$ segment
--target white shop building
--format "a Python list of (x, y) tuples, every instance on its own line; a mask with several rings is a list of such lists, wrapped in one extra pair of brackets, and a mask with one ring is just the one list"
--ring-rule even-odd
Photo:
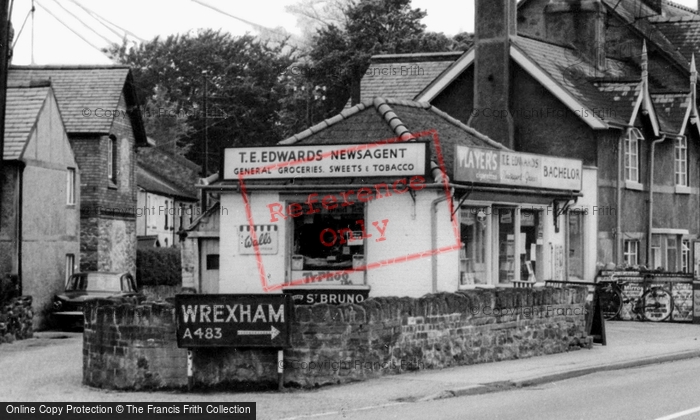
[[(434, 292), (453, 292), (463, 288), (509, 286), (515, 281), (566, 280), (570, 273), (592, 274), (595, 267), (595, 172), (581, 167), (581, 161), (515, 153), (428, 104), (377, 98), (353, 107), (273, 147), (251, 147), (226, 149), (218, 182), (203, 187), (220, 197), (215, 219), (219, 229), (218, 256), (198, 254), (198, 266), (186, 268), (196, 274), (182, 285), (210, 293), (254, 293), (292, 291), (304, 295), (306, 303), (351, 301), (366, 296), (419, 296)], [(217, 260), (218, 285), (202, 287), (209, 261)], [(581, 191), (583, 181), (593, 192)], [(190, 230), (195, 233), (199, 219)]]

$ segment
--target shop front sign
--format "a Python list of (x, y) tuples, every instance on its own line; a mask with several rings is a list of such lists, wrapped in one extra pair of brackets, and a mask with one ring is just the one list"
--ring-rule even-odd
[(374, 177), (399, 177), (425, 175), (428, 168), (428, 142), (410, 141), (412, 142), (381, 142), (365, 144), (314, 145), (300, 146), (284, 146), (249, 148), (227, 148), (224, 153), (222, 173), (224, 180), (237, 180), (242, 177), (248, 180), (302, 178)]
[(278, 253), (278, 225), (252, 225), (252, 230), (250, 225), (241, 225), (239, 228), (239, 255), (256, 255), (256, 244), (261, 255), (274, 255)]
[(211, 294), (176, 295), (177, 342), (179, 348), (210, 347), (258, 347), (285, 348), (290, 346), (290, 320), (291, 300), (289, 295), (279, 294), (245, 295)]
[(580, 191), (582, 187), (582, 161), (578, 160), (492, 149), (488, 149), (457, 145), (455, 151), (455, 181), (460, 182), (468, 182), (489, 184), (510, 185), (515, 186)]

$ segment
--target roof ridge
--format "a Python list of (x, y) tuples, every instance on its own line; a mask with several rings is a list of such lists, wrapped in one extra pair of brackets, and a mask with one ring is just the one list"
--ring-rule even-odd
[(75, 70), (98, 69), (96, 70), (105, 69), (131, 69), (130, 66), (121, 64), (101, 65), (87, 65), (83, 64), (79, 65), (73, 65), (61, 64), (59, 65), (11, 65), (9, 70)]
[(289, 145), (294, 144), (322, 130), (338, 123), (358, 113), (372, 105), (372, 100), (366, 100), (343, 110), (339, 113), (332, 117), (328, 118), (313, 126), (308, 128), (305, 130), (279, 142), (276, 144), (285, 145)]
[(670, 23), (684, 22), (695, 21), (700, 21), (700, 15), (696, 15), (692, 16), (654, 16), (648, 18), (649, 22), (654, 23), (663, 23), (661, 24)]
[[(403, 141), (407, 141), (413, 138), (413, 136), (407, 126), (401, 120), (391, 107), (391, 104), (388, 100), (381, 97), (375, 97), (373, 100), (373, 106), (380, 115), (387, 123), (398, 138)], [(408, 106), (414, 106), (413, 104), (409, 104), (406, 100)]]
[(698, 10), (690, 8), (690, 7), (668, 0), (662, 0), (663, 3), (669, 6), (674, 7), (678, 9), (690, 12), (696, 14), (698, 14)]
[(453, 58), (457, 58), (464, 54), (465, 51), (443, 51), (441, 52), (434, 52), (412, 53), (390, 54), (379, 54), (371, 56), (370, 61), (372, 63), (379, 61), (393, 59), (406, 59), (427, 58), (431, 58), (434, 60), (427, 60), (430, 61), (437, 61), (436, 58), (449, 59)]

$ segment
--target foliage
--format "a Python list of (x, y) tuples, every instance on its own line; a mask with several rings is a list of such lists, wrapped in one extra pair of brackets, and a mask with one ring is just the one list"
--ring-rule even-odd
[(172, 106), (188, 115), (187, 123), (194, 129), (183, 137), (183, 143), (192, 147), (186, 156), (200, 165), (204, 160), (204, 148), (203, 81), (206, 76), (208, 83), (207, 91), (208, 103), (207, 122), (209, 142), (208, 164), (211, 169), (218, 167), (220, 149), (236, 145), (257, 144), (274, 144), (281, 136), (281, 128), (277, 121), (285, 88), (280, 77), (292, 63), (294, 50), (281, 43), (264, 43), (250, 35), (236, 37), (224, 32), (205, 29), (194, 34), (172, 35), (162, 40), (158, 37), (130, 49), (125, 45), (113, 45), (106, 51), (113, 59), (132, 68), (140, 98), (150, 98), (157, 94), (157, 86), (165, 86)]
[(161, 85), (154, 86), (154, 94), (147, 99), (143, 108), (142, 113), (145, 129), (149, 136), (154, 140), (158, 147), (164, 148), (177, 155), (183, 155), (187, 153), (192, 145), (184, 143), (181, 139), (185, 138), (192, 132), (192, 128), (187, 120), (188, 114), (177, 102), (170, 99), (167, 88)]
[(137, 248), (136, 277), (139, 287), (144, 286), (177, 286), (181, 285), (181, 258), (180, 249), (176, 248)]

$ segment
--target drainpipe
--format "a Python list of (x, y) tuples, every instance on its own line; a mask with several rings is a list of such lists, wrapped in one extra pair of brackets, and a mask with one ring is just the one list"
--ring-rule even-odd
[(622, 264), (622, 245), (621, 241), (622, 237), (621, 233), (622, 227), (622, 182), (624, 167), (623, 155), (624, 149), (624, 138), (628, 136), (631, 130), (628, 128), (625, 134), (619, 138), (619, 142), (617, 150), (618, 160), (617, 178), (616, 199), (617, 208), (616, 215), (615, 242), (615, 260), (616, 264)]
[(653, 185), (654, 177), (654, 171), (655, 147), (657, 143), (661, 143), (666, 139), (666, 135), (664, 135), (660, 138), (652, 141), (651, 146), (650, 166), (649, 187), (648, 227), (647, 244), (647, 267), (651, 262), (652, 246), (653, 212), (653, 195), (654, 189)]
[(20, 164), (17, 173), (18, 202), (17, 211), (17, 220), (16, 225), (17, 229), (16, 233), (17, 243), (17, 253), (18, 257), (17, 270), (19, 291), (18, 292), (21, 297), (23, 294), (23, 272), (22, 263), (23, 255), (22, 251), (23, 239), (23, 173), (25, 165)]

